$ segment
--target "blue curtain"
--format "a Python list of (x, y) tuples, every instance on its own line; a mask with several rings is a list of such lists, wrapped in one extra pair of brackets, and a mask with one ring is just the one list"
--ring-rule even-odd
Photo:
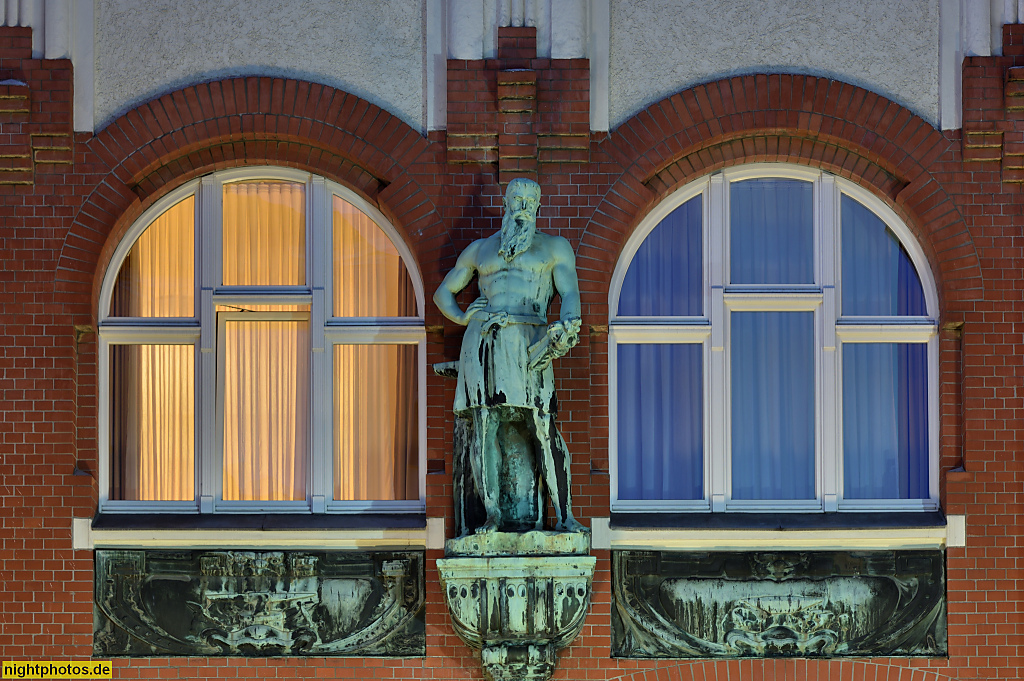
[(699, 195), (676, 209), (658, 224), (646, 238), (629, 265), (620, 293), (618, 314), (632, 316), (702, 316), (702, 201)]
[(736, 312), (731, 315), (732, 459), (732, 498), (742, 500), (776, 499), (815, 499), (815, 396), (813, 312)]
[(927, 315), (922, 285), (908, 254), (896, 236), (881, 219), (860, 203), (844, 195), (841, 204), (842, 244), (842, 314), (866, 316)]
[(926, 344), (892, 343), (848, 344), (843, 345), (843, 439), (844, 497), (850, 499), (923, 499), (929, 497), (927, 379), (927, 348)]
[(698, 344), (619, 344), (618, 349), (618, 498), (625, 500), (698, 500), (703, 498), (703, 463), (702, 346)]
[(730, 188), (730, 278), (732, 284), (814, 284), (813, 247), (813, 184), (805, 181), (778, 179), (757, 179), (731, 183)]

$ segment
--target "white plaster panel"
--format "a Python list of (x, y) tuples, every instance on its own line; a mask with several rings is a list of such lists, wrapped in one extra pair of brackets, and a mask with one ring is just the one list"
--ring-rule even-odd
[(588, 24), (587, 4), (582, 0), (561, 0), (551, 7), (550, 31), (551, 37), (550, 57), (554, 59), (573, 59), (587, 56)]
[(938, 124), (939, 0), (858, 0), (851, 2), (810, 0), (611, 0), (610, 77), (610, 121), (612, 129), (656, 101), (694, 85), (734, 75), (784, 72), (809, 74), (844, 80), (890, 98), (933, 124)]
[(325, 84), (353, 93), (393, 113), (417, 130), (424, 130), (424, 50), (423, 3), (406, 0), (362, 0), (358, 2), (254, 0), (146, 0), (96, 0), (95, 83), (95, 118), (97, 131), (134, 106), (190, 84), (234, 76), (260, 75), (297, 78)]
[(456, 59), (474, 60), (483, 58), (485, 37), (485, 8), (483, 4), (473, 2), (461, 4), (453, 4), (452, 0), (448, 0), (449, 4), (448, 11), (449, 31), (448, 40), (449, 58)]

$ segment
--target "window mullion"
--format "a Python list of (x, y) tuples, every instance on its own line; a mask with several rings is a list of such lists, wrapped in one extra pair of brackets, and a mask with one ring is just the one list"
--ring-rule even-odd
[(929, 446), (929, 501), (938, 507), (937, 503), (940, 493), (939, 464), (938, 459), (935, 455), (940, 439), (939, 368), (939, 344), (937, 335), (931, 338), (928, 343), (927, 354), (928, 369), (927, 376), (928, 414), (929, 424), (928, 428)]
[(313, 288), (329, 288), (332, 250), (331, 225), (331, 196), (326, 186), (326, 182), (323, 178), (315, 177), (310, 180), (309, 186), (307, 211), (308, 219), (307, 262), (311, 263), (310, 281)]
[(819, 423), (818, 436), (818, 459), (820, 492), (824, 512), (833, 512), (838, 509), (841, 441), (841, 429), (838, 409), (839, 369), (836, 348), (836, 324), (838, 317), (836, 290), (838, 254), (837, 247), (839, 195), (834, 177), (824, 174), (818, 182), (819, 199), (817, 227), (819, 274), (823, 297), (822, 306), (818, 316), (819, 349), (821, 347), (818, 386)]
[(427, 396), (426, 373), (427, 361), (426, 340), (425, 336), (418, 344), (417, 348), (418, 358), (417, 387), (420, 407), (417, 424), (418, 432), (418, 468), (420, 472), (418, 484), (419, 494), (419, 500), (421, 504), (426, 504), (427, 439), (427, 425), (426, 412)]
[[(308, 211), (309, 223), (307, 243), (307, 262), (311, 262), (312, 303), (311, 310), (311, 405), (333, 405), (332, 390), (332, 354), (325, 351), (326, 310), (330, 299), (330, 277), (331, 231), (329, 227), (330, 197), (324, 178), (313, 177), (310, 182)], [(326, 513), (326, 502), (333, 487), (332, 442), (333, 409), (311, 409), (310, 458), (310, 478), (309, 487), (313, 513)]]
[(726, 312), (724, 297), (726, 250), (726, 232), (728, 224), (726, 186), (722, 173), (711, 176), (706, 214), (709, 225), (709, 246), (711, 253), (711, 301), (708, 315), (711, 323), (710, 399), (710, 421), (709, 434), (710, 446), (705, 456), (705, 468), (710, 471), (709, 501), (713, 512), (724, 511), (728, 495), (727, 456), (728, 419), (725, 335)]
[[(332, 469), (329, 465), (332, 450), (331, 439), (332, 410), (315, 408), (311, 410), (310, 457), (310, 469), (311, 478), (309, 485), (313, 513), (322, 513), (326, 511), (326, 501), (331, 482)], [(331, 358), (325, 350), (325, 324), (324, 292), (323, 288), (313, 288), (312, 318), (310, 330), (311, 338), (311, 348), (310, 369), (312, 374), (310, 383), (311, 395), (311, 405), (332, 405), (332, 382), (333, 370), (331, 364)]]
[(110, 494), (111, 472), (113, 453), (111, 445), (111, 410), (110, 406), (112, 389), (110, 371), (109, 344), (102, 331), (98, 334), (97, 375), (99, 379), (99, 397), (97, 408), (98, 437), (97, 441), (99, 454), (98, 489), (99, 496), (98, 503), (101, 510), (107, 505)]
[(198, 401), (201, 406), (196, 416), (196, 428), (201, 435), (197, 466), (197, 487), (201, 513), (212, 513), (220, 496), (218, 462), (220, 449), (216, 440), (217, 387), (216, 320), (214, 312), (213, 293), (221, 280), (222, 253), (221, 234), (222, 210), (221, 182), (213, 176), (202, 178), (198, 192), (196, 240), (200, 244), (199, 279), (200, 358), (197, 364)]
[(608, 447), (609, 457), (610, 491), (609, 501), (611, 508), (615, 509), (618, 503), (619, 491), (619, 470), (618, 431), (619, 427), (618, 408), (619, 393), (618, 384), (618, 344), (615, 325), (610, 323), (608, 337), (608, 385), (609, 395), (608, 426)]

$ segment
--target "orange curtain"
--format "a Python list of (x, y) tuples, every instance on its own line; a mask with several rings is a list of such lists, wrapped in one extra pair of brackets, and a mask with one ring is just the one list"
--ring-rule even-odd
[[(111, 414), (112, 476), (111, 495), (112, 499), (157, 501), (194, 499), (195, 417), (194, 347), (190, 345), (120, 345), (111, 347)], [(194, 197), (190, 196), (169, 209), (150, 225), (133, 245), (121, 266), (112, 296), (111, 315), (131, 317), (192, 317), (194, 313)]]
[(161, 501), (194, 499), (195, 422), (194, 361), (195, 350), (193, 345), (116, 345), (111, 347), (111, 412), (112, 472), (111, 498), (119, 500)]
[(194, 310), (194, 197), (190, 196), (165, 212), (146, 229), (131, 248), (120, 269), (113, 292), (111, 310), (112, 316), (151, 317), (193, 317)]
[(223, 185), (223, 284), (228, 285), (305, 285), (305, 189), (303, 184), (280, 181), (252, 181)]
[(417, 345), (336, 345), (334, 349), (334, 441), (335, 461), (334, 498), (338, 500), (402, 500), (419, 498), (418, 479), (418, 396), (415, 379), (417, 372)]
[(410, 276), (399, 253), (387, 235), (366, 215), (336, 195), (333, 202), (333, 258), (334, 268), (333, 299), (334, 315), (338, 317), (375, 317), (416, 316), (415, 297)]
[(225, 322), (224, 381), (223, 499), (228, 500), (250, 500), (291, 501), (306, 499), (309, 416), (309, 321), (230, 321)]
[[(416, 345), (336, 345), (334, 352), (334, 498), (340, 500), (401, 500), (418, 498), (418, 451), (417, 364)], [(333, 310), (336, 317), (383, 317), (416, 316), (417, 312), (411, 278), (398, 251), (385, 232), (367, 216), (342, 198), (335, 196), (333, 200)]]

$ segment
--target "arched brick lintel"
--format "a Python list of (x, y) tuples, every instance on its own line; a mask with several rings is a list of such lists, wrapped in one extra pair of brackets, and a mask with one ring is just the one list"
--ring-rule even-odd
[(778, 74), (729, 78), (697, 86), (656, 103), (627, 121), (597, 147), (625, 169), (610, 185), (581, 240), (578, 255), (588, 272), (581, 276), (581, 286), (593, 300), (606, 294), (614, 266), (625, 241), (651, 209), (678, 187), (718, 169), (751, 162), (786, 162), (820, 167), (865, 186), (889, 204), (917, 235), (935, 275), (943, 310), (954, 311), (981, 298), (983, 282), (978, 256), (959, 209), (929, 170), (949, 150), (952, 143), (928, 123), (892, 101), (859, 87), (838, 81), (801, 75)]
[(437, 259), (432, 251), (454, 252), (449, 235), (436, 210), (434, 199), (417, 184), (409, 171), (416, 163), (430, 162), (432, 143), (395, 116), (350, 93), (314, 83), (278, 78), (234, 78), (189, 86), (146, 103), (126, 113), (85, 143), (86, 151), (106, 169), (78, 213), (64, 243), (58, 264), (56, 292), (80, 316), (84, 305), (96, 306), (103, 272), (120, 237), (150, 204), (184, 182), (215, 170), (246, 165), (282, 165), (316, 173), (352, 188), (378, 207), (404, 236), (422, 264)]
[(670, 661), (652, 668), (637, 670), (619, 677), (619, 681), (723, 681), (736, 679), (792, 681), (803, 680), (809, 681), (839, 679), (846, 681), (874, 681), (881, 678), (890, 681), (948, 681), (951, 677), (939, 671), (908, 666), (861, 660), (753, 659), (697, 662), (693, 661)]

